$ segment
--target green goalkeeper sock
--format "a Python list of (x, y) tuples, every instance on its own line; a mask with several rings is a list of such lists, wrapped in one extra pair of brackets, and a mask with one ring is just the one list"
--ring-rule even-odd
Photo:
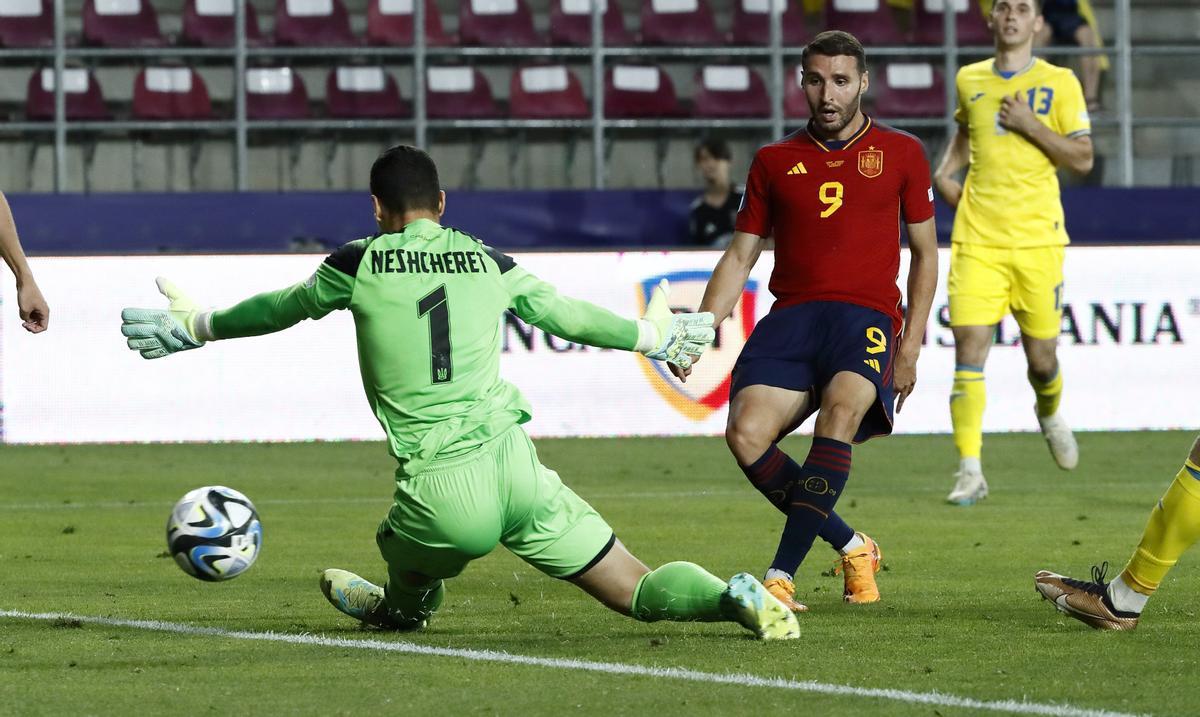
[(680, 621), (721, 621), (727, 619), (721, 612), (721, 598), (728, 586), (725, 582), (693, 563), (680, 561), (666, 564), (643, 576), (636, 587), (632, 602), (632, 614), (635, 619), (646, 622), (663, 620)]

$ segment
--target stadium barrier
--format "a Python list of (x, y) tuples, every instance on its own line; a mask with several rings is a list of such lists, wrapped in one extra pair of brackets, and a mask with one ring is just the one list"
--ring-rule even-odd
[[(382, 439), (361, 389), (351, 317), (344, 311), (272, 336), (219, 343), (162, 360), (146, 361), (127, 349), (117, 327), (123, 306), (164, 306), (152, 278), (165, 274), (202, 301), (223, 307), (250, 295), (305, 279), (321, 261), (321, 255), (49, 257), (31, 261), (53, 310), (51, 330), (35, 337), (20, 329), (11, 282), (0, 282), (0, 398), (3, 402), (3, 439), (11, 443)], [(1200, 295), (1193, 268), (1200, 265), (1200, 246), (1069, 247), (1061, 355), (1066, 380), (1065, 417), (1084, 430), (1195, 428), (1200, 425), (1200, 385), (1195, 337), (1200, 335)], [(536, 436), (715, 435), (724, 430), (728, 371), (755, 321), (771, 308), (767, 283), (773, 257), (763, 255), (733, 316), (720, 327), (719, 346), (704, 357), (685, 386), (665, 376), (662, 367), (632, 353), (581, 347), (550, 336), (511, 317), (501, 324), (502, 376), (522, 389), (535, 409), (529, 429)], [(695, 307), (718, 256), (716, 252), (516, 253), (517, 262), (570, 293), (631, 317), (641, 312), (648, 291), (662, 276), (671, 279), (675, 305)], [(944, 288), (948, 250), (941, 250), (942, 275), (915, 392), (898, 417), (897, 432), (948, 432), (948, 399), (954, 364)], [(988, 364), (989, 398), (985, 431), (1034, 430), (1033, 400), (1014, 323), (1005, 320)]]

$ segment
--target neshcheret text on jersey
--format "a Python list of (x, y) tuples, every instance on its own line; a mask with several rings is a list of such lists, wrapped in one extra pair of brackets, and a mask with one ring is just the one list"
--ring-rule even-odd
[(372, 274), (387, 273), (444, 273), (448, 274), (479, 273), (487, 273), (486, 266), (479, 253), (462, 251), (431, 252), (397, 249), (371, 250), (370, 266)]

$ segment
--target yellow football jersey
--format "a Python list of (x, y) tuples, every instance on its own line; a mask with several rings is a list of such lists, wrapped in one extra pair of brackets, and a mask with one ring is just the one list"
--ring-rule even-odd
[(1068, 244), (1055, 165), (1038, 147), (1019, 134), (1004, 129), (996, 119), (1003, 97), (1018, 94), (1028, 102), (1036, 117), (1056, 133), (1070, 137), (1090, 134), (1091, 126), (1081, 86), (1073, 71), (1034, 58), (1029, 67), (1006, 79), (995, 70), (993, 58), (960, 68), (956, 79), (958, 102), (954, 118), (970, 135), (970, 163), (952, 233), (952, 241), (1010, 248)]

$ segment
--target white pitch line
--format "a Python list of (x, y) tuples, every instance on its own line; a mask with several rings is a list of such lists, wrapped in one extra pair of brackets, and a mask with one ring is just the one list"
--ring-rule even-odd
[(159, 621), (122, 619), (75, 615), (70, 613), (33, 613), (11, 610), (0, 610), (0, 617), (31, 620), (75, 620), (85, 623), (191, 635), (325, 647), (345, 648), (454, 658), (485, 662), (525, 665), (557, 669), (750, 687), (763, 687), (837, 696), (879, 699), (905, 703), (1057, 717), (1144, 717), (1133, 714), (1076, 707), (1071, 705), (1008, 700), (981, 700), (937, 692), (921, 692), (884, 688), (869, 688), (732, 673), (715, 673), (679, 668), (651, 667), (633, 664), (530, 656), (492, 650), (441, 648), (401, 641), (357, 640), (285, 633), (240, 631)]

